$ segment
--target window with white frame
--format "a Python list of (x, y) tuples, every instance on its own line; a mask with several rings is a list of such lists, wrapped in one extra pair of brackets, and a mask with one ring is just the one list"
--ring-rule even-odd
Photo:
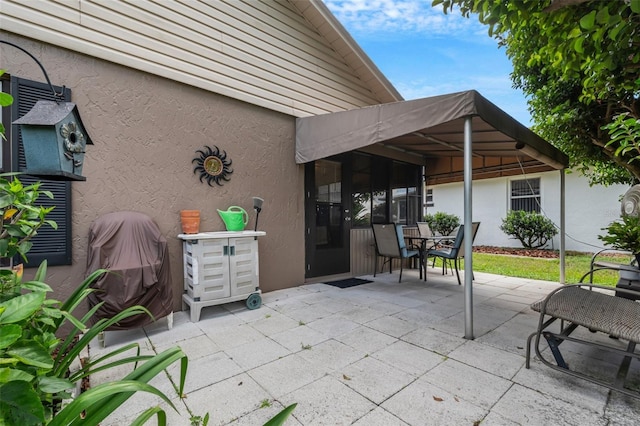
[(433, 194), (433, 189), (429, 188), (426, 191), (426, 207), (434, 207)]
[(510, 183), (510, 210), (520, 210), (530, 212), (540, 212), (541, 199), (540, 186), (540, 178), (529, 178), (531, 179), (512, 180)]

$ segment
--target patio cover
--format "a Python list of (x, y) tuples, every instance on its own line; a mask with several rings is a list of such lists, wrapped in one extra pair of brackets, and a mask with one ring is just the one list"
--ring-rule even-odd
[(427, 98), (378, 105), (352, 110), (301, 118), (296, 120), (296, 162), (299, 164), (358, 149), (366, 150), (374, 145), (402, 151), (416, 156), (417, 162), (426, 166), (426, 173), (429, 185), (463, 180), (464, 123), (467, 118), (472, 118), (472, 166), (475, 179), (521, 174), (524, 170), (529, 173), (566, 168), (568, 157), (511, 117), (474, 90)]
[[(472, 232), (472, 179), (486, 178), (564, 169), (569, 164), (567, 156), (511, 117), (477, 92), (473, 90), (427, 98), (378, 105), (352, 110), (296, 119), (296, 162), (300, 164), (354, 150), (370, 151), (372, 147), (384, 147), (389, 152), (400, 151), (416, 159), (416, 163), (425, 165), (427, 182), (431, 184), (464, 181), (464, 232), (470, 236)], [(472, 263), (472, 239), (465, 239), (465, 337), (473, 340)], [(561, 260), (560, 281), (564, 283), (564, 176), (561, 172), (561, 192), (560, 254)]]

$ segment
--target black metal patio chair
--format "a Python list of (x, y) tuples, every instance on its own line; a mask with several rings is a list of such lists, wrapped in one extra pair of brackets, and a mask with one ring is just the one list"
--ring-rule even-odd
[[(447, 261), (453, 261), (456, 274), (459, 285), (461, 285), (461, 281), (459, 273), (459, 259), (464, 256), (464, 225), (460, 225), (452, 245), (442, 245), (436, 248), (426, 251), (426, 257), (424, 261), (426, 265), (429, 257), (438, 257), (442, 259), (443, 265), (443, 271), (445, 270)], [(472, 243), (475, 239), (480, 223), (480, 222), (472, 222)]]

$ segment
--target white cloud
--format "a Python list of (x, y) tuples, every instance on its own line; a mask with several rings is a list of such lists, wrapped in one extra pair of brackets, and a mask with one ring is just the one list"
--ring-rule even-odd
[(432, 36), (458, 34), (462, 39), (479, 33), (486, 34), (487, 30), (473, 17), (469, 19), (462, 17), (458, 11), (450, 12), (446, 15), (442, 12), (442, 8), (432, 8), (430, 0), (324, 0), (327, 6), (342, 24), (349, 28), (351, 32), (361, 34), (399, 33), (403, 33), (426, 34)]
[(502, 96), (509, 95), (513, 93), (512, 83), (508, 75), (475, 75), (471, 74), (444, 79), (440, 79), (434, 84), (434, 78), (424, 78), (405, 81), (392, 82), (401, 93), (405, 99), (413, 99), (438, 95), (468, 90), (477, 90), (484, 96), (490, 98), (497, 96)]
[(366, 46), (368, 53), (406, 100), (414, 99), (474, 89), (525, 125), (529, 124), (530, 116), (527, 110), (526, 100), (520, 91), (513, 89), (509, 74), (512, 69), (503, 49), (498, 50), (497, 42), (488, 36), (487, 27), (479, 22), (476, 15), (465, 19), (458, 10), (444, 14), (441, 7), (433, 8), (430, 0), (323, 0), (329, 9), (360, 44)]

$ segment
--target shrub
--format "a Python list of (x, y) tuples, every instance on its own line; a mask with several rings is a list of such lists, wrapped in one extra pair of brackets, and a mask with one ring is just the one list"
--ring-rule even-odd
[(607, 235), (598, 235), (598, 238), (608, 245), (618, 250), (628, 251), (634, 254), (634, 255), (640, 263), (640, 218), (636, 216), (622, 215), (621, 219), (610, 223), (608, 227), (601, 229), (607, 231)]
[(512, 238), (519, 240), (524, 247), (531, 249), (540, 248), (546, 245), (548, 241), (558, 233), (556, 228), (552, 221), (539, 213), (533, 212), (527, 212), (519, 210), (513, 210), (508, 213), (506, 218), (502, 222), (500, 229)]
[(435, 233), (442, 235), (449, 235), (460, 225), (460, 221), (459, 217), (455, 215), (442, 212), (437, 212), (433, 215), (429, 214), (425, 215), (425, 220), (429, 225), (430, 229)]
[(41, 182), (37, 182), (25, 187), (17, 177), (17, 173), (2, 173), (0, 177), (0, 258), (11, 258), (18, 253), (26, 262), (26, 254), (32, 247), (31, 239), (36, 236), (39, 228), (46, 224), (57, 230), (57, 225), (54, 221), (44, 218), (54, 207), (44, 207), (35, 205), (41, 194), (53, 199), (53, 193), (40, 189)]

